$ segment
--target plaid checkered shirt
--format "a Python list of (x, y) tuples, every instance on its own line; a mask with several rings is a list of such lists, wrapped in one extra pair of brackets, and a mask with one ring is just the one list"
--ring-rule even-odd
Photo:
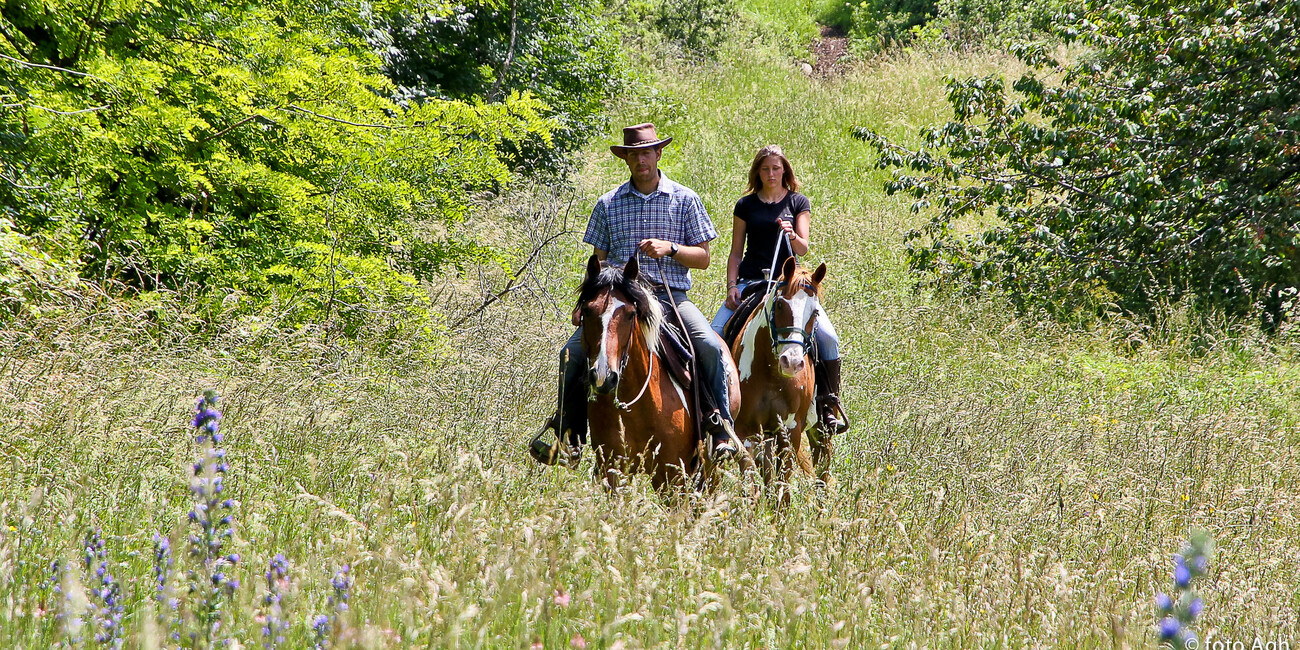
[[(608, 260), (615, 264), (625, 264), (638, 249), (638, 244), (642, 239), (653, 238), (688, 246), (696, 246), (717, 238), (717, 233), (698, 195), (688, 188), (671, 180), (661, 170), (659, 185), (649, 196), (638, 193), (631, 180), (599, 198), (593, 209), (583, 241), (608, 253)], [(643, 255), (641, 270), (657, 287), (660, 283), (660, 263), (667, 283), (672, 289), (686, 291), (692, 286), (689, 269), (666, 255), (658, 264)]]

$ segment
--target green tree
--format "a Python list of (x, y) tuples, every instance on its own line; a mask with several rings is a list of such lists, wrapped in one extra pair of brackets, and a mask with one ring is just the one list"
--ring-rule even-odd
[(628, 74), (619, 51), (619, 32), (606, 16), (601, 0), (476, 0), (457, 5), (444, 12), (430, 11), (426, 3), (397, 4), (377, 13), (366, 37), (371, 47), (383, 58), (383, 71), (393, 82), (392, 98), (405, 105), (433, 99), (498, 102), (517, 92), (528, 92), (546, 103), (541, 113), (555, 122), (550, 141), (533, 140), (504, 150), (516, 167), (526, 169), (561, 167), (563, 159), (605, 128), (604, 103), (626, 86)]
[(863, 128), (855, 133), (879, 148), (879, 166), (900, 168), (887, 190), (915, 196), (917, 210), (938, 206), (928, 224), (906, 235), (910, 265), (940, 287), (1002, 290), (1024, 308), (1038, 306), (1063, 316), (1112, 308), (1149, 315), (1162, 305), (1185, 301), (1197, 308), (1235, 315), (1258, 312), (1265, 328), (1274, 327), (1293, 310), (1300, 281), (1300, 107), (1300, 3), (1276, 1), (1166, 0), (1143, 3), (1116, 2), (1090, 5), (1080, 14), (1062, 17), (1058, 32), (1068, 42), (1081, 42), (1086, 53), (1067, 66), (1048, 56), (1045, 46), (1018, 48), (1019, 55), (1034, 68), (1015, 83), (1011, 96), (998, 76), (950, 81), (949, 98), (955, 120), (923, 131), (924, 147), (912, 151)]
[(507, 184), (511, 173), (498, 154), (507, 143), (549, 138), (551, 124), (539, 117), (544, 105), (530, 96), (511, 93), (495, 104), (438, 100), (402, 107), (387, 98), (392, 88), (367, 44), (355, 34), (369, 5), (336, 1), (326, 11), (289, 2), (228, 3), (205, 0), (155, 1), (13, 0), (0, 13), (0, 215), (89, 278), (114, 280), (135, 291), (196, 285), (229, 302), (231, 295), (253, 307), (274, 299), (294, 307), (290, 322), (325, 316), (354, 329), (371, 313), (418, 309), (425, 297), (417, 282), (441, 267), (483, 257), (488, 251), (454, 235), (454, 224), (465, 216), (471, 193)]

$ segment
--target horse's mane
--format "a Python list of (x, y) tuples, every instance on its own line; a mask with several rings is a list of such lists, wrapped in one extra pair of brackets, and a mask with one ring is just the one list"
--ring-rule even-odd
[(782, 287), (783, 292), (782, 297), (787, 298), (793, 297), (796, 292), (806, 287), (812, 290), (814, 296), (819, 297), (820, 290), (820, 286), (812, 281), (813, 272), (804, 267), (796, 265), (792, 279), (788, 279)]
[(663, 307), (649, 286), (639, 278), (629, 282), (624, 275), (624, 268), (616, 265), (603, 264), (600, 273), (594, 278), (587, 278), (579, 290), (579, 304), (585, 304), (595, 299), (601, 291), (608, 288), (619, 290), (629, 297), (637, 313), (638, 322), (648, 349), (653, 353), (658, 347), (660, 334), (664, 321)]

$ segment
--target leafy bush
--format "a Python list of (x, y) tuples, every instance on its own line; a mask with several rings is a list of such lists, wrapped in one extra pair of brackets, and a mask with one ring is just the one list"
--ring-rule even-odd
[(494, 104), (434, 100), (404, 108), (385, 98), (392, 90), (378, 60), (355, 34), (366, 5), (336, 2), (328, 13), (290, 3), (236, 5), (208, 0), (184, 0), (162, 6), (143, 0), (107, 4), (80, 1), (7, 5), (0, 20), (0, 212), (24, 236), (39, 235), (43, 244), (84, 277), (117, 281), (135, 291), (196, 286), (213, 290), (214, 299), (236, 290), (253, 309), (286, 292), (302, 297), (301, 305), (337, 305), (340, 281), (366, 277), (367, 309), (386, 306), (418, 307), (416, 282), (440, 268), (480, 259), (484, 250), (455, 238), (454, 225), (466, 215), (471, 194), (508, 183), (511, 173), (498, 152), (514, 143), (548, 139), (552, 124), (541, 117), (543, 105), (533, 96), (508, 93)]
[(1050, 32), (1052, 17), (1071, 4), (1068, 0), (863, 0), (858, 2), (831, 1), (824, 2), (818, 18), (824, 24), (841, 29), (855, 40), (855, 47), (877, 52), (896, 44), (907, 44), (921, 40), (923, 46), (960, 47), (989, 43), (998, 46), (1008, 46), (1018, 40), (1045, 36)]
[(39, 309), (39, 305), (55, 302), (66, 296), (75, 295), (79, 287), (76, 275), (48, 255), (32, 239), (15, 231), (11, 222), (0, 217), (0, 324), (23, 311)]
[(727, 37), (732, 27), (739, 19), (737, 0), (660, 0), (654, 11), (654, 25), (667, 39), (692, 54), (708, 57), (713, 56)]
[(1256, 311), (1269, 330), (1288, 317), (1300, 288), (1300, 43), (1293, 37), (1300, 25), (1300, 4), (1267, 1), (1169, 0), (1138, 4), (1118, 2), (1093, 5), (1058, 26), (1066, 42), (1081, 42), (1089, 53), (1068, 66), (1054, 60), (1041, 45), (1017, 50), (1033, 70), (1012, 85), (1018, 96), (1011, 96), (998, 76), (950, 81), (949, 98), (955, 120), (923, 131), (924, 148), (910, 151), (865, 128), (856, 132), (880, 149), (879, 165), (913, 172), (896, 176), (887, 189), (916, 197), (915, 209), (939, 207), (926, 226), (907, 234), (909, 264), (938, 287), (1004, 291), (1023, 308), (1040, 307), (1061, 317), (1112, 309), (1149, 315), (1163, 305), (1187, 302), (1200, 312), (1219, 311), (1233, 317)]
[(1042, 37), (1050, 34), (1053, 16), (1069, 9), (1066, 0), (939, 0), (937, 4), (937, 15), (930, 25), (938, 29), (942, 39), (947, 45), (966, 46), (987, 43), (997, 46), (1010, 46), (1019, 41)]
[(829, 2), (823, 5), (818, 19), (825, 24), (838, 28), (846, 32), (858, 47), (863, 47), (869, 50), (879, 50), (893, 43), (909, 40), (912, 27), (923, 25), (937, 14), (937, 0), (859, 0), (855, 2)]

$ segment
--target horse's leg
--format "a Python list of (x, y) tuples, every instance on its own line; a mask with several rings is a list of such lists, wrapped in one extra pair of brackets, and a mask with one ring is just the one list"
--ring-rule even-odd
[(593, 478), (603, 484), (607, 490), (612, 492), (616, 491), (621, 487), (627, 463), (622, 461), (619, 455), (604, 446), (594, 448)]
[(777, 433), (773, 432), (770, 436), (767, 432), (763, 432), (757, 447), (758, 462), (760, 467), (762, 479), (770, 490), (778, 480), (778, 450)]
[(830, 467), (833, 451), (833, 433), (819, 423), (808, 430), (808, 434), (813, 463), (816, 469), (818, 482), (824, 485), (828, 485), (831, 477)]
[(784, 510), (789, 506), (791, 499), (791, 490), (794, 467), (796, 463), (796, 455), (798, 451), (798, 439), (792, 436), (792, 430), (783, 427), (777, 434), (778, 441), (777, 448), (780, 476), (777, 506), (780, 510)]
[(742, 486), (747, 486), (750, 499), (756, 503), (762, 495), (762, 488), (759, 482), (762, 471), (756, 461), (756, 455), (761, 455), (761, 447), (763, 436), (762, 430), (757, 428), (751, 429), (751, 425), (747, 421), (743, 424), (738, 419), (736, 432), (738, 440), (738, 479)]

